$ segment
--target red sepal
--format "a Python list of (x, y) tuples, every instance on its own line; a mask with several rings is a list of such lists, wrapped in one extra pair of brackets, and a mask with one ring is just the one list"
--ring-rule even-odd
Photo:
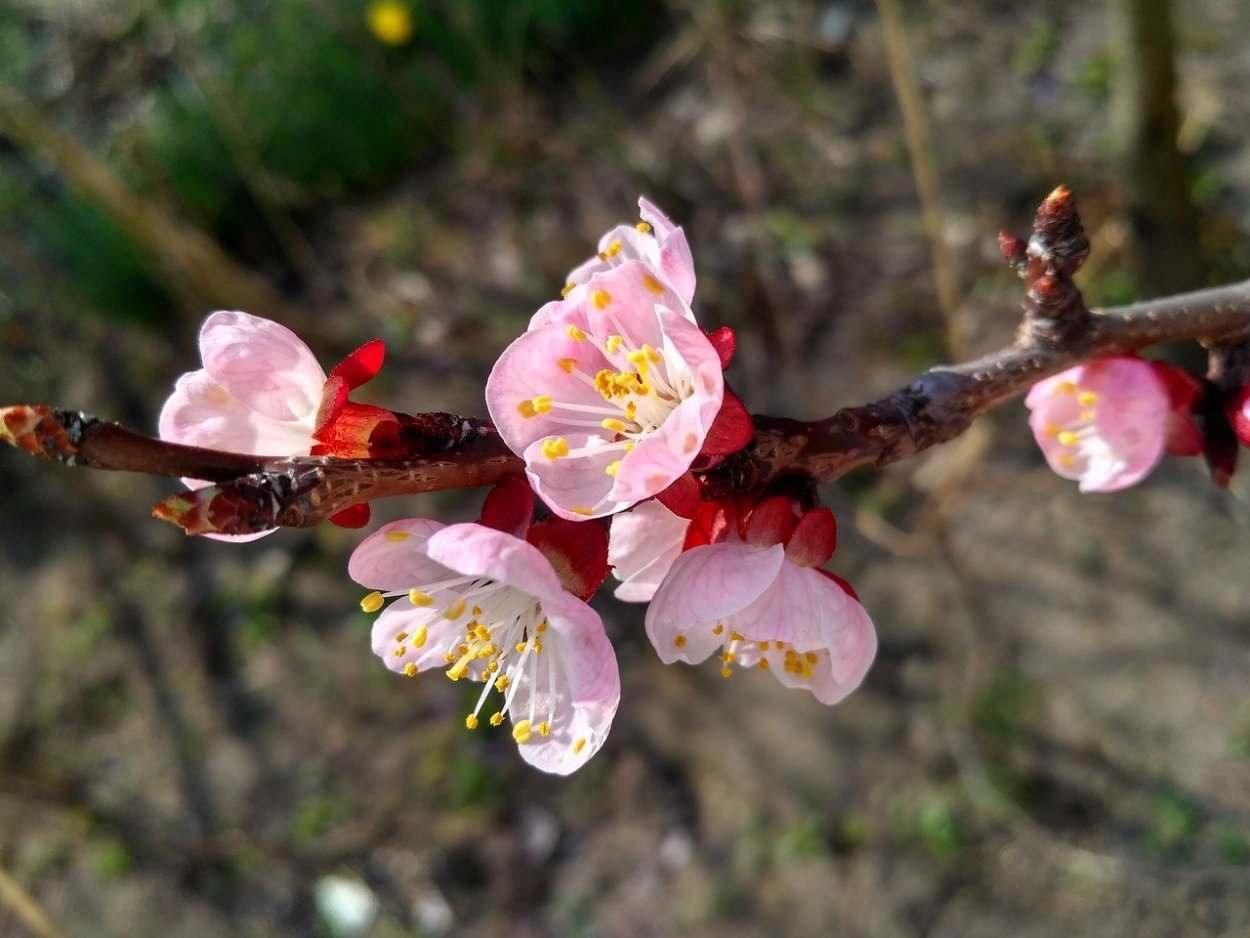
[(725, 326), (705, 334), (716, 352), (723, 372), (731, 362), (736, 350), (736, 336), (732, 328)]
[(745, 517), (745, 523), (740, 523), (741, 535), (744, 541), (756, 547), (761, 547), (787, 543), (794, 531), (794, 515), (788, 499), (783, 497), (772, 497), (761, 502)]
[(348, 507), (332, 515), (328, 520), (332, 523), (343, 528), (352, 529), (362, 528), (369, 523), (371, 515), (370, 506), (365, 503), (359, 503)]
[(523, 477), (513, 475), (502, 480), (491, 489), (483, 503), (479, 519), (480, 524), (523, 539), (531, 527), (534, 507), (534, 493)]
[(655, 496), (657, 500), (673, 513), (683, 518), (692, 519), (699, 510), (701, 502), (701, 494), (700, 489), (692, 473), (688, 471), (681, 476), (669, 486)]
[(726, 387), (722, 404), (709, 430), (699, 454), (703, 456), (713, 456), (726, 455), (742, 449), (751, 439), (753, 432), (753, 425), (751, 417), (744, 404), (733, 392)]
[(1172, 413), (1167, 424), (1166, 449), (1169, 454), (1181, 456), (1195, 456), (1203, 452), (1204, 446), (1202, 433), (1191, 417), (1203, 389), (1203, 383), (1188, 372), (1158, 361), (1151, 361), (1151, 365), (1160, 383), (1169, 396)]
[(330, 379), (338, 378), (344, 381), (349, 390), (359, 387), (374, 377), (382, 367), (385, 351), (383, 339), (374, 339), (362, 345), (343, 359), (330, 373)]
[(336, 417), (319, 427), (312, 435), (319, 442), (312, 447), (311, 455), (331, 455), (346, 458), (381, 458), (403, 455), (405, 451), (399, 436), (399, 428), (394, 412), (383, 408), (347, 401), (341, 407)]
[(591, 597), (606, 577), (610, 568), (607, 561), (608, 541), (607, 525), (600, 520), (578, 522), (552, 517), (535, 523), (529, 530), (526, 540), (541, 551), (551, 564), (565, 590), (585, 601)]
[(704, 502), (700, 506), (687, 529), (682, 549), (684, 551), (692, 548), (722, 541), (737, 524), (737, 509), (733, 503), (719, 502)]
[(819, 567), (830, 559), (836, 547), (836, 521), (832, 511), (827, 508), (819, 508), (808, 512), (800, 519), (786, 547), (786, 559), (800, 567)]

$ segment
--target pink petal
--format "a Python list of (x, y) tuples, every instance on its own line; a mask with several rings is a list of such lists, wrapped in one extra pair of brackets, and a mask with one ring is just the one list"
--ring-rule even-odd
[[(448, 667), (444, 656), (448, 648), (461, 639), (464, 629), (463, 623), (452, 622), (442, 617), (439, 609), (433, 606), (415, 607), (406, 596), (394, 601), (383, 610), (374, 621), (371, 632), (371, 648), (391, 670), (403, 673), (408, 664), (413, 664), (419, 673), (444, 670)], [(427, 630), (426, 639), (420, 648), (416, 648), (410, 639), (423, 627)], [(400, 643), (398, 635), (405, 635), (404, 641)], [(395, 654), (402, 646), (402, 653)]]
[(405, 590), (443, 579), (448, 575), (445, 566), (427, 556), (429, 538), (446, 526), (438, 522), (425, 519), (406, 519), (386, 525), (366, 538), (353, 552), (348, 563), (349, 576), (367, 589), (384, 590)]
[(615, 655), (598, 614), (583, 602), (562, 591), (542, 599), (543, 611), (556, 638), (546, 643), (543, 654), (553, 656), (544, 663), (556, 672), (554, 682), (541, 671), (535, 686), (525, 684), (519, 688), (510, 710), (513, 721), (530, 717), (532, 696), (534, 720), (541, 721), (554, 712), (550, 735), (543, 737), (535, 730), (527, 742), (518, 745), (523, 760), (541, 770), (564, 775), (576, 770), (600, 749), (607, 737), (620, 697), (619, 674)]
[(614, 515), (611, 522), (608, 559), (614, 568), (614, 576), (623, 583), (614, 592), (618, 599), (629, 602), (644, 602), (649, 601), (681, 551), (688, 521), (670, 511), (658, 501), (645, 501), (627, 512)]
[(499, 531), (476, 524), (464, 523), (447, 526), (431, 534), (425, 546), (429, 559), (463, 575), (489, 578), (534, 596), (545, 604), (550, 597), (563, 595), (563, 589), (550, 564), (539, 550), (529, 543)]
[(682, 658), (674, 643), (675, 637), (684, 631), (692, 636), (703, 633), (696, 626), (717, 621), (736, 614), (759, 598), (775, 581), (784, 563), (784, 549), (779, 545), (760, 549), (743, 543), (723, 543), (693, 548), (683, 553), (676, 559), (654, 596), (646, 614), (647, 633), (662, 660), (668, 663)]
[(256, 455), (307, 455), (312, 445), (311, 422), (302, 423), (276, 419), (259, 413), (233, 396), (201, 370), (182, 375), (160, 413), (158, 433), (162, 439), (183, 444)]
[(571, 449), (591, 448), (599, 450), (588, 455), (548, 459), (542, 452), (543, 439), (535, 441), (520, 454), (526, 461), (528, 481), (555, 515), (575, 521), (606, 516), (629, 506), (632, 502), (616, 500), (610, 497), (615, 480), (606, 471), (610, 464), (621, 459), (623, 450), (615, 447), (609, 448), (603, 438), (582, 433), (565, 436)]
[(245, 405), (268, 417), (279, 420), (301, 420), (315, 414), (320, 402), (326, 376), (306, 344), (287, 328), (275, 322), (241, 312), (221, 311), (208, 317), (201, 329), (199, 343), (205, 370), (212, 379)]

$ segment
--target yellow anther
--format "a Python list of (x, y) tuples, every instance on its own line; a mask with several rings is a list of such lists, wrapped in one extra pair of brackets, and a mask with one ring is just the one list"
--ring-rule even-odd
[(627, 429), (627, 425), (621, 420), (614, 418), (606, 418), (601, 421), (601, 425), (604, 429), (619, 433), (624, 433)]
[(499, 668), (499, 664), (498, 660), (492, 660), (487, 666), (487, 671), (493, 673), (497, 672)]
[(652, 292), (658, 294), (663, 294), (665, 289), (663, 285), (655, 278), (649, 274), (644, 274), (643, 279), (643, 283), (646, 288)]
[(392, 653), (396, 657), (401, 657), (405, 654), (407, 649), (401, 646), (395, 648)]
[(427, 607), (433, 603), (433, 598), (430, 594), (417, 589), (411, 589), (408, 594), (409, 601), (414, 605), (420, 607)]
[(624, 341), (622, 336), (618, 335), (611, 335), (605, 342), (605, 348), (608, 353), (615, 353)]
[(642, 350), (650, 362), (657, 364), (663, 360), (663, 357), (661, 353), (653, 347), (648, 344), (644, 343)]
[(577, 364), (577, 360), (574, 358), (559, 358), (555, 361), (561, 369), (567, 373), (572, 373)]
[(517, 408), (517, 413), (525, 419), (529, 419), (537, 415), (532, 402), (529, 398), (518, 403)]
[(448, 678), (454, 681), (458, 681), (464, 676), (467, 671), (469, 661), (474, 655), (471, 653), (463, 653), (459, 660), (446, 672)]
[(723, 678), (729, 678), (732, 674), (732, 670), (727, 666), (721, 669), (720, 673)]
[(384, 604), (384, 600), (380, 592), (374, 591), (363, 598), (360, 602), (360, 606), (363, 611), (367, 613), (372, 613), (378, 611)]
[(552, 406), (551, 396), (547, 395), (540, 395), (533, 398), (531, 402), (533, 409), (536, 414), (545, 414), (550, 413)]
[(613, 241), (605, 251), (608, 257), (614, 257), (619, 254), (622, 248), (622, 243), (619, 239)]
[(621, 463), (619, 460), (611, 462), (605, 469), (605, 473), (614, 477), (618, 474)]
[(591, 516), (594, 514), (593, 509), (585, 506), (573, 506), (570, 510), (572, 513), (584, 516)]
[(602, 262), (606, 262), (609, 258), (605, 251), (599, 251), (596, 256)]
[(412, 662), (408, 662), (403, 669), (404, 674), (409, 677), (415, 677), (418, 673), (418, 669), (416, 664)]
[(1070, 468), (1074, 467), (1076, 460), (1075, 456), (1071, 453), (1063, 452), (1058, 455), (1057, 459), (1060, 464), (1066, 468)]
[(534, 650), (535, 654), (540, 654), (543, 650), (543, 646), (541, 642), (535, 639), (533, 643)]
[[(627, 453), (632, 451), (636, 444), (632, 441), (624, 444), (623, 450)], [(628, 407), (627, 409), (627, 415), (629, 412)]]
[(1082, 421), (1087, 423), (1095, 420), (1097, 413), (1095, 409), (1089, 409), (1081, 412), (1079, 416)]
[(466, 729), (473, 730), (477, 728), (479, 724), (478, 718), (475, 714), (471, 714), (466, 717), (465, 722)]
[(598, 289), (591, 294), (591, 300), (597, 309), (602, 310), (606, 308), (612, 301), (612, 297), (606, 290)]
[(579, 754), (585, 746), (587, 742), (587, 738), (581, 737), (575, 741), (572, 747), (574, 753)]
[(544, 737), (549, 736), (551, 731), (550, 723), (547, 721), (542, 721), (538, 727), (539, 734)]
[(765, 658), (761, 658), (757, 663), (757, 667), (762, 670), (768, 670), (770, 666), (769, 660)]
[(395, 641), (401, 644), (406, 641), (409, 636), (407, 632), (402, 631), (397, 633), (395, 637)]
[(507, 674), (501, 675), (495, 680), (494, 685), (495, 689), (500, 692), (505, 691), (510, 684), (510, 680)]
[(804, 654), (805, 660), (810, 664), (816, 664), (819, 660), (818, 654), (814, 651), (809, 651)]
[(1061, 431), (1061, 429), (1059, 425), (1053, 423), (1049, 423), (1044, 426), (1043, 431), (1044, 435), (1054, 438), (1058, 436)]
[(514, 724), (512, 735), (515, 741), (519, 743), (523, 743), (528, 742), (531, 737), (531, 721), (527, 720), (521, 720)]
[(1099, 395), (1095, 392), (1086, 390), (1079, 393), (1077, 398), (1079, 406), (1086, 407), (1092, 407), (1099, 401)]
[(541, 447), (542, 454), (549, 460), (553, 461), (558, 458), (569, 455), (569, 445), (567, 440), (562, 437), (556, 437), (545, 440)]
[(483, 608), (477, 605), (472, 606), (472, 614), (476, 617), (483, 615)]
[(712, 634), (719, 636), (724, 632), (724, 624), (717, 624), (712, 630)]
[(1065, 394), (1075, 394), (1077, 391), (1077, 387), (1075, 383), (1069, 380), (1060, 381), (1056, 386), (1056, 390)]
[(730, 636), (731, 641), (744, 641), (746, 637), (736, 630), (732, 630)]
[(389, 531), (384, 535), (384, 539), (389, 542), (396, 543), (402, 543), (410, 539), (411, 535), (409, 532), (398, 530)]
[(450, 651), (445, 653), (443, 657), (445, 662), (450, 663), (454, 662), (458, 656), (453, 652)]
[(561, 291), (561, 297), (566, 298), (569, 294), (576, 286), (576, 284), (571, 282), (567, 282)]
[(635, 226), (637, 231), (644, 234), (650, 233), (653, 227), (648, 223), (644, 221), (639, 221)]
[(515, 649), (516, 653), (522, 653), (525, 649), (526, 645), (526, 641), (521, 641), (516, 644)]
[(444, 613), (444, 618), (450, 621), (455, 621), (463, 614), (467, 606), (467, 601), (462, 598), (457, 600), (448, 607)]
[(493, 726), (499, 726), (503, 721), (504, 717), (502, 712), (496, 711), (489, 719), (490, 724)]
[(680, 648), (686, 647), (688, 641), (686, 635), (679, 635), (675, 637), (674, 642), (675, 647)]
[(732, 663), (735, 657), (733, 653), (729, 652), (723, 652), (718, 655), (718, 658), (724, 662), (728, 663)]
[(537, 624), (535, 631), (540, 634), (546, 632), (549, 626), (547, 621), (545, 620)]
[(427, 627), (423, 625), (416, 632), (412, 640), (412, 644), (414, 648), (418, 649), (423, 647), (427, 641), (428, 633)]
[(1061, 432), (1057, 435), (1057, 439), (1060, 444), (1064, 446), (1075, 446), (1079, 439), (1079, 435), (1075, 432), (1070, 430), (1066, 430)]
[(569, 324), (566, 330), (568, 336), (575, 341), (583, 341), (587, 338), (586, 333), (575, 325)]

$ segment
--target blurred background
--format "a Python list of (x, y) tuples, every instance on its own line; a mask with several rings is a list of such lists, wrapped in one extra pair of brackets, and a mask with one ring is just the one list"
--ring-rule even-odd
[[(1086, 498), (1046, 469), (1013, 402), (940, 451), (881, 471), (857, 472), (826, 492), (842, 530), (832, 568), (854, 584), (880, 631), (880, 655), (862, 690), (831, 710), (762, 676), (660, 666), (642, 633), (642, 608), (598, 598), (623, 667), (623, 704), (607, 747), (572, 779), (548, 778), (523, 766), (508, 735), (462, 730), (468, 690), (436, 677), (407, 682), (376, 661), (344, 560), (361, 535), (326, 526), (239, 546), (189, 539), (147, 515), (175, 482), (80, 472), (0, 452), (0, 936), (757, 936), (1229, 936), (1250, 935), (1250, 607), (1245, 500), (1213, 489), (1198, 461), (1171, 461), (1136, 490)], [(1076, 190), (1095, 251), (1080, 281), (1094, 303), (1116, 303), (1248, 276), (1250, 257), (1250, 8), (1240, 0), (1185, 0), (1127, 0), (1006, 3), (1001, 0), (636, 0), (628, 5), (539, 0), (4, 0), (0, 5), (0, 403), (52, 402), (149, 432), (176, 375), (196, 367), (195, 330), (209, 310), (237, 307), (286, 322), (330, 365), (369, 337), (387, 340), (388, 362), (363, 398), (403, 409), (483, 414), (482, 384), (494, 358), (612, 223), (632, 220), (644, 192), (687, 228), (697, 264), (700, 323), (738, 328), (740, 353), (728, 376), (753, 411), (812, 418), (889, 393), (927, 366), (1006, 345), (1016, 326), (1021, 290), (996, 253), (999, 228), (1025, 233), (1037, 202), (1059, 182)], [(375, 505), (375, 517), (474, 518), (480, 493), (461, 492)]]

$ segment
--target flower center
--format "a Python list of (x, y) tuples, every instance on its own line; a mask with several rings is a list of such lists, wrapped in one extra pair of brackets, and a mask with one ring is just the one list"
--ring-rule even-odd
[(1056, 386), (1060, 394), (1074, 396), (1080, 408), (1075, 417), (1063, 423), (1050, 423), (1043, 428), (1043, 432), (1057, 441), (1062, 448), (1057, 458), (1061, 465), (1069, 469), (1078, 470), (1085, 466), (1093, 465), (1102, 466), (1110, 470), (1123, 467), (1125, 463), (1097, 430), (1096, 423), (1098, 413), (1099, 395), (1091, 390), (1079, 388), (1074, 382), (1065, 381)]
[[(492, 726), (499, 726), (507, 715), (513, 720), (513, 738), (522, 745), (537, 735), (547, 737), (553, 729), (561, 660), (543, 645), (551, 633), (540, 602), (534, 596), (488, 578), (458, 576), (407, 591), (373, 592), (360, 602), (366, 613), (379, 610), (386, 597), (406, 595), (413, 606), (430, 609), (430, 617), (412, 632), (397, 631), (390, 653), (399, 658), (420, 652), (428, 661), (431, 653), (424, 650), (432, 632), (444, 636), (442, 659), (448, 679), (479, 681), (483, 686), (475, 706), (465, 720), (466, 729), (476, 729), (488, 699), (496, 692), (503, 700), (487, 719)], [(402, 672), (415, 677), (421, 669), (416, 661), (409, 661)], [(460, 632), (439, 625), (444, 622), (463, 625)], [(572, 743), (576, 752), (586, 744), (584, 738)], [(545, 710), (539, 712), (539, 698), (546, 699)], [(524, 701), (518, 709), (518, 697)]]
[[(827, 655), (826, 650), (798, 652), (790, 643), (778, 640), (756, 641), (727, 626), (724, 620), (704, 625), (721, 641), (722, 650), (718, 657), (721, 662), (721, 676), (725, 678), (731, 677), (734, 665), (741, 668), (756, 668), (760, 670), (779, 670), (803, 679), (809, 679), (813, 677), (822, 655)], [(684, 648), (688, 641), (686, 635), (680, 634), (674, 638), (675, 647)]]

